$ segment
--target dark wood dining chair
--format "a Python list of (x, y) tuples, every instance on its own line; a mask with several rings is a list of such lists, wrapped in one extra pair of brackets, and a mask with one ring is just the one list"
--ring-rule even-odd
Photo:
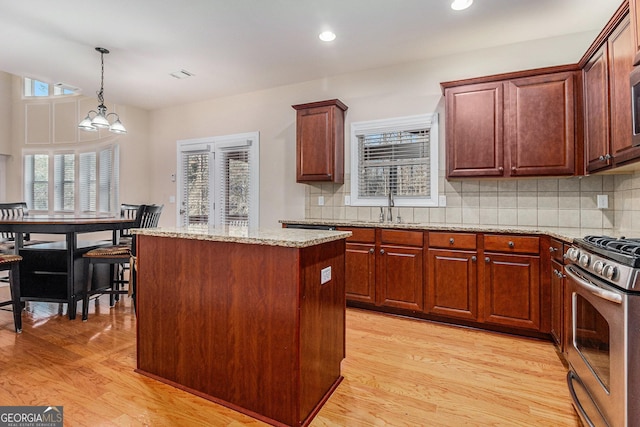
[(22, 259), (22, 256), (11, 254), (0, 254), (0, 271), (9, 271), (9, 284), (11, 299), (4, 301), (0, 301), (0, 307), (11, 306), (13, 313), (15, 333), (20, 333), (22, 330), (22, 321), (21, 316), (22, 308), (22, 304), (20, 300), (20, 289), (19, 264)]
[[(110, 294), (110, 306), (115, 306), (116, 296), (129, 294), (133, 299), (135, 309), (135, 236), (133, 234), (131, 244), (121, 244), (102, 247), (91, 250), (84, 254), (85, 264), (85, 276), (87, 280), (84, 293), (83, 304), (82, 320), (88, 320), (88, 306), (90, 297), (94, 295)], [(140, 205), (137, 212), (133, 228), (156, 228), (164, 205)], [(108, 264), (112, 266), (112, 274), (109, 288), (91, 289), (93, 268), (98, 264)], [(129, 279), (118, 276), (118, 269), (124, 264), (131, 265)], [(128, 284), (128, 289), (122, 289), (124, 284)]]
[[(21, 218), (29, 214), (28, 208), (26, 202), (12, 202), (8, 203), (0, 203), (0, 218), (5, 219)], [(0, 234), (0, 253), (13, 253), (15, 249), (15, 233), (11, 232), (3, 231)], [(31, 240), (30, 234), (26, 233), (23, 238), (23, 245), (26, 246), (41, 243), (44, 241), (39, 241)]]

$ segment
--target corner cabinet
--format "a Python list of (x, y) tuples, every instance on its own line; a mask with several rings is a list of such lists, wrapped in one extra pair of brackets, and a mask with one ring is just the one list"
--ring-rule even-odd
[(442, 83), (445, 95), (447, 177), (502, 177), (575, 175), (577, 170), (576, 155), (576, 133), (575, 128), (577, 71), (566, 67), (559, 67), (548, 72), (532, 71), (499, 76), (492, 76), (464, 81)]
[(296, 118), (296, 176), (297, 182), (325, 182), (344, 183), (344, 114), (348, 107), (337, 99), (291, 106), (297, 111)]
[(583, 68), (584, 92), (584, 131), (587, 166), (587, 172), (594, 172), (622, 165), (640, 158), (640, 147), (632, 147), (631, 93), (629, 75), (632, 69), (635, 52), (633, 36), (629, 18), (626, 14), (621, 21), (616, 25), (601, 46), (591, 55)]

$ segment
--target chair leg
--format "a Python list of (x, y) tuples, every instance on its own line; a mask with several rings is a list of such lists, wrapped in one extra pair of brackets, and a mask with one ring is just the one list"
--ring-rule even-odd
[(20, 300), (20, 287), (19, 266), (16, 262), (11, 268), (11, 273), (9, 278), (10, 290), (12, 302), (14, 321), (14, 327), (16, 333), (22, 333), (22, 304)]
[(89, 299), (91, 287), (93, 270), (90, 262), (87, 258), (84, 261), (84, 269), (85, 273), (84, 276), (86, 279), (85, 287), (83, 295), (82, 320), (82, 321), (86, 321), (88, 318), (88, 311)]
[(117, 278), (117, 274), (116, 270), (117, 264), (112, 264), (110, 267), (110, 279), (111, 281), (110, 286), (112, 291), (110, 294), (110, 307), (114, 307), (115, 305), (116, 300), (117, 300), (115, 292), (118, 288), (118, 284), (116, 282)]

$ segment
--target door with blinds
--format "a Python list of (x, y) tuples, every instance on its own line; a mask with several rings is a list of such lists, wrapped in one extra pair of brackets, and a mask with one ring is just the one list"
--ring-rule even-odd
[(247, 227), (258, 227), (258, 133), (253, 133), (193, 141), (184, 141), (179, 144), (179, 176), (178, 189), (180, 204), (178, 222), (180, 226), (204, 225), (218, 227), (228, 226)]

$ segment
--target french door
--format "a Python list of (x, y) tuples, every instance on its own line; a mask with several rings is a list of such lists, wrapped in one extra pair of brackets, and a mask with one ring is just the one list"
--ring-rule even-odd
[(217, 227), (230, 226), (257, 227), (258, 225), (259, 137), (257, 132), (245, 134), (185, 141), (178, 142), (178, 189), (179, 199), (178, 226), (203, 225)]

